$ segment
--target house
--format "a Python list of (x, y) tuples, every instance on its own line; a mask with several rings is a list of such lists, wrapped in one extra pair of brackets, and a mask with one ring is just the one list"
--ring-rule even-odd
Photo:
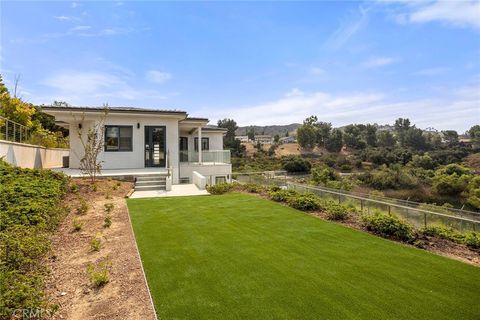
[(290, 136), (286, 137), (281, 137), (279, 140), (280, 143), (283, 144), (291, 143), (295, 143), (297, 142), (295, 137), (293, 136)]
[(250, 142), (250, 140), (248, 136), (246, 135), (243, 135), (239, 136), (235, 136), (235, 139), (240, 140), (241, 143), (246, 143)]
[[(133, 176), (151, 173), (162, 175), (167, 175), (171, 184), (188, 183), (194, 182), (195, 178), (202, 177), (205, 184), (213, 184), (231, 180), (230, 150), (223, 150), (223, 137), (226, 133), (226, 129), (208, 125), (209, 119), (188, 117), (185, 111), (135, 108), (109, 108), (104, 124), (104, 146), (99, 156), (102, 163), (102, 169), (105, 174), (124, 171), (131, 172)], [(56, 123), (69, 129), (70, 145), (69, 168), (73, 170), (80, 168), (80, 162), (85, 153), (79, 134), (85, 139), (88, 131), (96, 123), (100, 123), (105, 114), (105, 108), (61, 106), (43, 106), (42, 111), (55, 117)]]
[(256, 143), (265, 144), (269, 144), (273, 143), (273, 139), (271, 135), (255, 135), (254, 138), (254, 142)]

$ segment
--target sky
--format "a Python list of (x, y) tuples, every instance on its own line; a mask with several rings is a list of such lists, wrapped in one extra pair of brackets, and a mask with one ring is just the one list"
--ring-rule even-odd
[(0, 71), (8, 88), (13, 88), (14, 78), (19, 77), (20, 96), (26, 101), (37, 104), (50, 104), (55, 100), (81, 106), (127, 106), (186, 111), (192, 116), (208, 117), (213, 123), (222, 118), (233, 118), (240, 125), (267, 125), (300, 122), (311, 114), (338, 127), (352, 123), (367, 123), (392, 124), (397, 117), (408, 117), (420, 128), (453, 129), (463, 132), (480, 121), (480, 1), (402, 1), (364, 2), (345, 1), (289, 2), (226, 2), (90, 1), (86, 2), (56, 1), (0, 1)]

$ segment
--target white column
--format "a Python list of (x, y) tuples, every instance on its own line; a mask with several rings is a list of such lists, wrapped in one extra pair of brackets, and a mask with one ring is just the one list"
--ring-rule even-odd
[(200, 127), (199, 126), (197, 130), (198, 134), (198, 161), (201, 165), (202, 163), (202, 128)]

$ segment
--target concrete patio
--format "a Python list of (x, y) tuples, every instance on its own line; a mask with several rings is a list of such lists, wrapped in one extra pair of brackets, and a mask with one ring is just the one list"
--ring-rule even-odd
[(181, 184), (179, 185), (172, 185), (172, 190), (168, 191), (163, 190), (145, 191), (135, 191), (129, 198), (143, 198), (164, 197), (174, 197), (189, 196), (206, 195), (210, 194), (205, 190), (201, 190), (194, 184)]
[[(129, 176), (146, 175), (150, 175), (167, 174), (167, 170), (163, 168), (140, 168), (136, 169), (102, 169), (100, 174), (98, 174), (98, 177), (110, 177)], [(88, 175), (81, 173), (80, 169), (66, 168), (53, 168), (54, 171), (62, 172), (67, 175), (73, 178), (87, 177)]]

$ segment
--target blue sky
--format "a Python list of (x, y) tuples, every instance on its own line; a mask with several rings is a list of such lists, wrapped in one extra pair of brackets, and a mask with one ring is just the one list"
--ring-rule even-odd
[(10, 89), (15, 75), (21, 75), (21, 95), (28, 102), (49, 104), (54, 100), (64, 100), (74, 105), (97, 106), (107, 102), (112, 106), (130, 106), (184, 110), (195, 116), (207, 116), (213, 121), (225, 117), (232, 117), (241, 125), (287, 124), (301, 121), (312, 113), (336, 126), (352, 123), (392, 123), (397, 117), (408, 117), (420, 127), (451, 128), (462, 132), (480, 121), (480, 1), (439, 2), (435, 1), (414, 2), (400, 1), (384, 2), (137, 2), (1, 1), (0, 71)]

